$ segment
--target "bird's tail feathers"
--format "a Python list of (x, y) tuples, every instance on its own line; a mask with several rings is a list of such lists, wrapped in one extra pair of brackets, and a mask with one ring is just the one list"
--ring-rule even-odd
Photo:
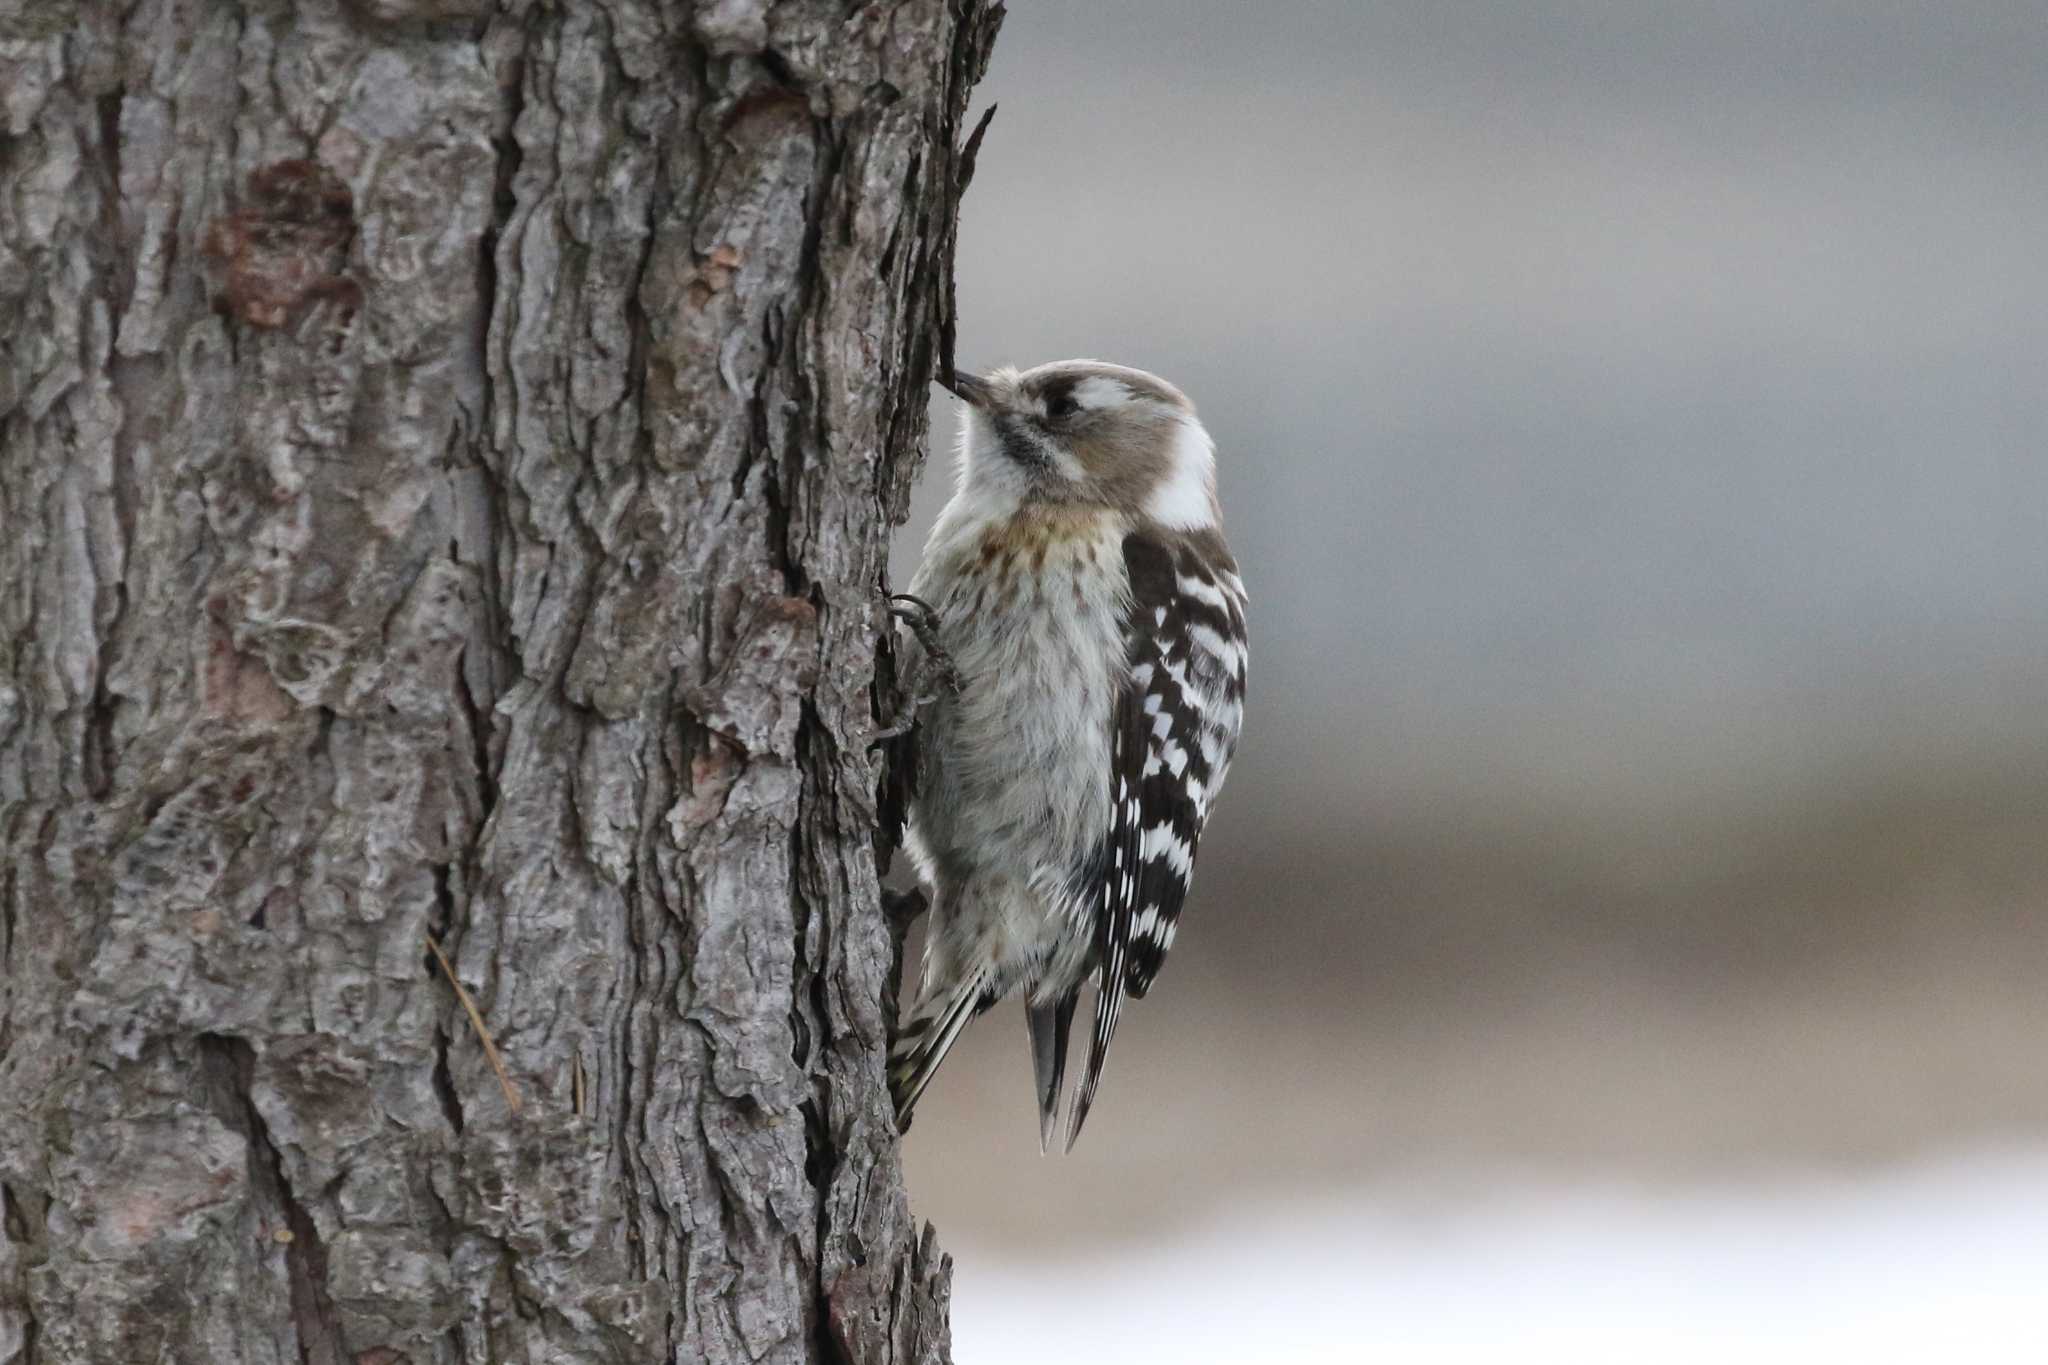
[(926, 997), (902, 1025), (890, 1054), (888, 1071), (899, 1131), (907, 1131), (915, 1104), (967, 1023), (987, 1005), (983, 975), (977, 971), (960, 983), (950, 995)]
[(1094, 1018), (1085, 1070), (1071, 1109), (1064, 1149), (1071, 1152), (1092, 1105), (1110, 1043), (1116, 1028), (1124, 992), (1123, 982), (1125, 954), (1120, 940), (1113, 940), (1105, 962), (1098, 975)]
[(1071, 1025), (1078, 1001), (1078, 990), (1071, 989), (1050, 1004), (1030, 1004), (1027, 1009), (1041, 1119), (1041, 1154), (1049, 1150), (1053, 1134), (1057, 1128)]

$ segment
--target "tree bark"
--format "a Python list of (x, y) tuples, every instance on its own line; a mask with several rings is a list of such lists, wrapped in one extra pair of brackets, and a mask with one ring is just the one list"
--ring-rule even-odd
[[(895, 947), (877, 899), (886, 838), (868, 740), (890, 685), (879, 587), (925, 436), (926, 391), (948, 316), (962, 115), (1001, 16), (981, 0), (524, 3), (519, 0), (142, 0), (127, 5), (0, 0), (0, 1122), (0, 1362), (928, 1361), (946, 1359), (948, 1266), (909, 1218), (884, 1075)], [(502, 1083), (455, 982), (503, 1057)]]

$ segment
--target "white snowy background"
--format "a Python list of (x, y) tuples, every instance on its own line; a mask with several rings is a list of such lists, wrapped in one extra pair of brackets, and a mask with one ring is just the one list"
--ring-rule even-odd
[(1686, 1364), (2039, 1360), (2048, 1350), (2043, 1287), (2048, 1284), (2048, 1158), (1987, 1154), (1909, 1167), (1857, 1180), (1781, 1177), (1730, 1187), (1663, 1189), (1513, 1185), (1425, 1201), (1399, 1189), (1348, 1193), (1332, 1204), (1237, 1211), (1166, 1244), (1041, 1261), (1013, 1259), (1002, 1246), (958, 1246), (954, 1355), (965, 1365), (1006, 1365), (1057, 1359), (1245, 1365), (1261, 1362), (1489, 1362), (1509, 1360)]

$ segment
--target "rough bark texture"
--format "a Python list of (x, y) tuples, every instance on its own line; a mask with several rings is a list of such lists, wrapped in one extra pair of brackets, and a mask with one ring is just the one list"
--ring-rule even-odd
[[(915, 1361), (945, 1358), (947, 1266), (908, 1216), (883, 1076), (893, 944), (878, 905), (873, 729), (886, 537), (916, 469), (949, 276), (961, 115), (1000, 16), (978, 0), (503, 3), (480, 0), (142, 0), (126, 5), (0, 0), (0, 1112), (0, 1362)], [(504, 1054), (516, 1110), (426, 945), (440, 939)]]

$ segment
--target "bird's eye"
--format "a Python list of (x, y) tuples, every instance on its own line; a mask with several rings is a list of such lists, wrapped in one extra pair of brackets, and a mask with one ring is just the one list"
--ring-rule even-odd
[(1046, 405), (1049, 418), (1056, 421), (1071, 417), (1080, 409), (1071, 392), (1062, 392), (1048, 398)]

